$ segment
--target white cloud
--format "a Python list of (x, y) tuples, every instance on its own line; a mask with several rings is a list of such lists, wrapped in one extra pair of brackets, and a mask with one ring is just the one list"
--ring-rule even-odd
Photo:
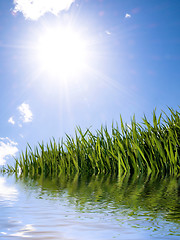
[(15, 122), (13, 118), (14, 117), (10, 117), (8, 120), (8, 122), (12, 124), (13, 126), (15, 123)]
[(126, 12), (125, 18), (131, 18), (131, 15), (127, 13)]
[(111, 35), (111, 32), (107, 30), (104, 32), (108, 35)]
[(6, 158), (9, 156), (16, 156), (14, 155), (18, 152), (17, 143), (14, 142), (7, 137), (5, 138), (0, 138), (0, 165), (4, 165), (6, 162)]
[(50, 12), (55, 15), (58, 15), (59, 12), (64, 10), (68, 10), (69, 9), (71, 5), (75, 0), (14, 0), (15, 8), (14, 6), (13, 13), (22, 12), (25, 18), (27, 19), (36, 20), (40, 17), (44, 15), (45, 13)]
[(33, 115), (30, 109), (30, 108), (29, 104), (23, 103), (18, 107), (18, 109), (20, 113), (20, 117), (21, 119), (24, 123), (31, 122), (33, 118)]

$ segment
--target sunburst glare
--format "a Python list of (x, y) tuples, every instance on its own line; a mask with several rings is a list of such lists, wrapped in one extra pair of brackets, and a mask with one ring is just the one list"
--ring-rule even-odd
[(46, 29), (45, 33), (42, 33), (38, 40), (37, 55), (38, 61), (42, 70), (56, 76), (67, 76), (71, 75), (78, 74), (82, 71), (87, 60), (87, 54), (86, 43), (82, 36), (70, 28), (59, 27), (51, 28)]

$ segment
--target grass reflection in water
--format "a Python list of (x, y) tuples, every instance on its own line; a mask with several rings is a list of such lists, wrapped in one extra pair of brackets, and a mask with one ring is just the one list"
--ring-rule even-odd
[[(145, 229), (150, 229), (154, 231), (165, 228), (168, 235), (173, 235), (177, 236), (180, 229), (180, 179), (168, 177), (161, 178), (157, 177), (144, 176), (138, 177), (134, 175), (130, 176), (125, 175), (120, 177), (109, 175), (104, 176), (100, 175), (89, 176), (83, 175), (78, 175), (70, 176), (62, 174), (57, 178), (50, 177), (46, 178), (42, 175), (37, 177), (32, 178), (20, 176), (16, 176), (16, 181), (31, 189), (38, 188), (38, 197), (60, 200), (65, 194), (69, 204), (74, 205), (77, 211), (84, 213), (97, 213), (106, 212), (107, 216), (113, 216), (120, 224), (124, 221), (128, 221), (134, 227)], [(172, 224), (172, 228), (167, 229), (166, 224)]]

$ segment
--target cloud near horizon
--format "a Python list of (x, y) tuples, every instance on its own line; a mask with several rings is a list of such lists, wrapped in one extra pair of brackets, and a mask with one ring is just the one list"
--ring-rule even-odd
[(6, 163), (6, 159), (10, 156), (15, 156), (15, 155), (18, 151), (17, 145), (19, 145), (15, 142), (14, 142), (7, 137), (5, 138), (0, 138), (0, 165), (4, 165)]
[(37, 20), (46, 13), (49, 12), (55, 15), (58, 15), (61, 11), (70, 9), (71, 4), (76, 0), (14, 0), (14, 4), (15, 6), (13, 10), (14, 15), (15, 14), (18, 12), (22, 12), (22, 13), (26, 19)]
[(18, 107), (18, 108), (20, 115), (20, 117), (23, 123), (33, 122), (32, 121), (33, 117), (32, 110), (31, 112), (29, 104), (23, 103)]

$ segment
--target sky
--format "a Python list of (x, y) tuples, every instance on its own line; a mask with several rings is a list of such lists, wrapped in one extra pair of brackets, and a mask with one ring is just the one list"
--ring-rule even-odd
[(167, 111), (167, 107), (171, 107), (178, 111), (179, 100), (180, 78), (180, 0), (174, 0), (48, 0), (0, 0), (0, 165), (13, 161), (11, 156), (17, 156), (29, 143), (33, 148), (39, 142), (47, 143), (53, 136), (57, 140), (65, 137), (66, 133), (73, 136), (76, 126), (80, 126), (83, 130), (90, 127), (94, 131), (100, 128), (101, 124), (111, 126), (112, 121), (119, 122), (120, 113), (126, 123), (130, 123), (131, 117), (135, 114), (137, 121), (140, 122), (144, 114), (151, 120), (153, 110), (157, 108), (157, 114), (162, 110)]

